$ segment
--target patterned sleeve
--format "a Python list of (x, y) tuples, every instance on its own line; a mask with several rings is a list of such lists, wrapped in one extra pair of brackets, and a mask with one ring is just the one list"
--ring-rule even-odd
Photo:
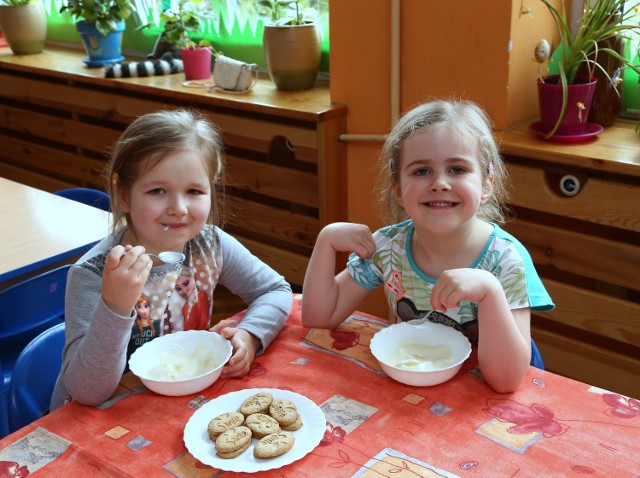
[[(372, 258), (363, 259), (352, 253), (349, 257), (347, 264), (347, 268), (353, 280), (361, 286), (369, 290), (373, 290), (383, 284), (383, 273)], [(380, 231), (376, 231), (373, 236), (378, 248), (382, 245), (388, 242), (388, 238), (380, 233)]]
[(509, 242), (510, 246), (500, 251), (499, 265), (491, 269), (502, 284), (508, 303), (512, 309), (524, 307), (529, 307), (534, 310), (544, 311), (553, 309), (554, 305), (538, 275), (527, 251), (516, 242)]

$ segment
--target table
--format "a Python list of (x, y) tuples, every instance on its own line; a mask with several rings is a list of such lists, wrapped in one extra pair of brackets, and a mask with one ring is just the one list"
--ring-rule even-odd
[(0, 236), (2, 240), (0, 251), (0, 285), (4, 285), (7, 281), (71, 258), (86, 251), (109, 233), (111, 213), (0, 177)]
[(163, 397), (146, 390), (134, 375), (124, 374), (119, 393), (100, 407), (83, 406), (73, 402), (0, 440), (0, 476), (12, 476), (7, 471), (27, 467), (30, 473), (40, 469), (49, 476), (101, 476), (206, 477), (229, 476), (200, 463), (186, 451), (182, 436), (186, 422), (203, 403), (230, 392), (250, 388), (279, 388), (302, 394), (320, 406), (328, 422), (321, 444), (300, 460), (282, 468), (245, 476), (276, 477), (495, 477), (541, 477), (594, 476), (637, 477), (640, 466), (640, 454), (637, 449), (640, 432), (640, 402), (531, 367), (520, 389), (512, 394), (495, 394), (480, 377), (475, 352), (453, 379), (439, 386), (419, 388), (398, 384), (382, 374), (368, 347), (371, 336), (389, 322), (358, 312), (336, 331), (302, 328), (300, 321), (300, 298), (298, 294), (285, 327), (268, 350), (256, 359), (249, 376), (239, 379), (222, 379), (198, 394), (181, 397)]

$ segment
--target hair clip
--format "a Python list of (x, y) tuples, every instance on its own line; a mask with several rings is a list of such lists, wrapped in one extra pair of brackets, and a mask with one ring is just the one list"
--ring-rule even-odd
[(493, 176), (494, 174), (494, 167), (492, 162), (490, 162), (488, 166), (488, 173), (489, 177)]
[(117, 188), (117, 187), (119, 176), (117, 172), (113, 172), (115, 173), (112, 173), (111, 182), (112, 188)]

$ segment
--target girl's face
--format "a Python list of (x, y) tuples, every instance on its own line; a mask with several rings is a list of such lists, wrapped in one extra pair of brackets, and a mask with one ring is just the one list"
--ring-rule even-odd
[(481, 168), (478, 157), (477, 143), (471, 135), (462, 133), (458, 127), (444, 123), (413, 134), (405, 143), (401, 154), (398, 181), (394, 188), (396, 199), (416, 225), (438, 234), (450, 233), (474, 219), (479, 208), (490, 196), (492, 186), (488, 180), (483, 184)]
[(211, 206), (211, 190), (205, 162), (198, 153), (191, 151), (176, 151), (160, 161), (150, 169), (144, 171), (134, 182), (129, 191), (123, 191), (120, 198), (123, 212), (129, 213), (131, 220), (130, 227), (137, 242), (146, 248), (147, 252), (156, 253), (164, 251), (182, 251), (184, 244), (201, 231), (207, 220)]

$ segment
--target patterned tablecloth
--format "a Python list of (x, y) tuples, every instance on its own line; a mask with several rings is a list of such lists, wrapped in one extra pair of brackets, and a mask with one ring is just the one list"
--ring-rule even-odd
[(38, 472), (38, 476), (77, 476), (214, 477), (232, 474), (202, 464), (188, 452), (183, 441), (184, 426), (193, 413), (206, 402), (227, 393), (248, 388), (278, 388), (306, 396), (320, 407), (327, 421), (324, 437), (318, 446), (300, 460), (281, 468), (245, 476), (298, 477), (565, 477), (596, 476), (637, 478), (640, 474), (640, 402), (531, 367), (518, 392), (497, 395), (482, 379), (474, 353), (452, 380), (439, 386), (419, 388), (399, 384), (384, 375), (369, 349), (369, 341), (375, 332), (389, 323), (366, 314), (354, 314), (341, 328), (331, 331), (302, 328), (300, 321), (300, 297), (295, 298), (293, 311), (283, 331), (265, 354), (257, 358), (248, 377), (220, 380), (199, 394), (180, 397), (165, 397), (146, 390), (135, 376), (123, 375), (121, 390), (102, 406), (92, 407), (72, 403), (0, 440), (0, 478), (20, 476)]

